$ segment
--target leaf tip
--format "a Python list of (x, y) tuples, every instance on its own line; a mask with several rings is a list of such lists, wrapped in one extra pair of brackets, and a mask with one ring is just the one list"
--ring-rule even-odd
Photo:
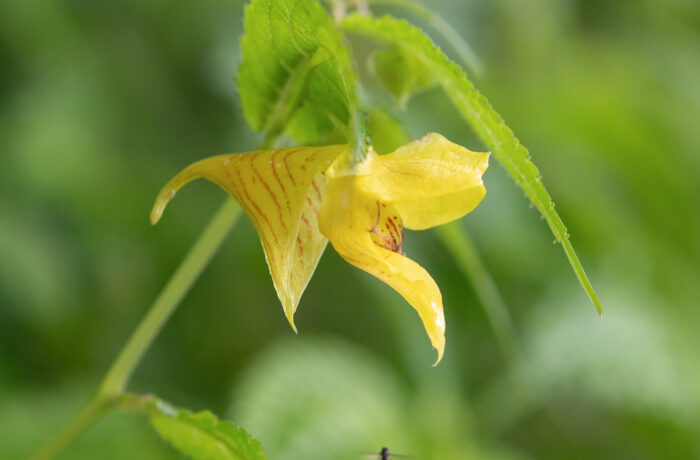
[(602, 305), (596, 294), (593, 290), (591, 285), (590, 289), (591, 293), (590, 298), (595, 306), (599, 316), (602, 320), (603, 313), (603, 310)]

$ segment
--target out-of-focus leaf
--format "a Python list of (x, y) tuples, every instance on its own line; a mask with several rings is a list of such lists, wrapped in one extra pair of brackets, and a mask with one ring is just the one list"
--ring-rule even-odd
[(150, 416), (151, 423), (160, 436), (167, 440), (178, 450), (189, 457), (196, 460), (265, 460), (260, 442), (251, 437), (244, 429), (236, 427), (233, 423), (219, 419), (209, 411), (203, 411), (196, 413), (181, 409), (175, 414), (170, 414), (163, 410)]
[(439, 14), (434, 9), (423, 6), (419, 1), (411, 0), (368, 0), (372, 5), (384, 5), (397, 7), (411, 13), (426, 22), (433, 30), (448, 42), (461, 59), (463, 64), (477, 76), (481, 76), (484, 71), (483, 64), (472, 48), (462, 35), (461, 33), (456, 30)]
[[(609, 286), (612, 307), (604, 322), (583, 314), (571, 289), (559, 285), (538, 305), (524, 326), (522, 354), (524, 358), (492, 385), (476, 403), (477, 414), (486, 432), (504, 432), (538, 409), (574, 394), (592, 408), (598, 405), (615, 409), (617, 418), (626, 411), (637, 416), (669, 421), (669, 431), (654, 441), (661, 445), (670, 441), (663, 436), (677, 436), (673, 449), (677, 452), (696, 451), (697, 416), (700, 405), (700, 394), (697, 390), (700, 373), (697, 357), (697, 341), (672, 336), (670, 325), (673, 321), (651, 291), (639, 287), (649, 285), (648, 279), (625, 280), (618, 286)], [(580, 426), (585, 417), (570, 422)], [(690, 458), (694, 455), (679, 455), (679, 458)], [(558, 307), (563, 304), (572, 306), (564, 309)], [(641, 292), (630, 295), (635, 289)], [(621, 444), (630, 441), (620, 439)]]
[(405, 108), (409, 100), (413, 95), (429, 89), (437, 85), (437, 81), (432, 70), (419, 61), (413, 54), (396, 45), (388, 50), (377, 50), (372, 54), (370, 62), (371, 67), (383, 85), (392, 95), (400, 108)]
[(531, 160), (528, 150), (522, 146), (511, 130), (500, 116), (477, 90), (458, 65), (448, 59), (446, 55), (419, 29), (404, 21), (387, 16), (375, 18), (354, 14), (347, 17), (342, 24), (343, 28), (351, 32), (361, 34), (382, 42), (401, 46), (421, 61), (426, 68), (431, 69), (441, 85), (450, 97), (462, 115), (509, 173), (512, 178), (524, 191), (530, 200), (547, 221), (557, 241), (561, 243), (567, 257), (580, 283), (601, 315), (602, 307), (569, 240), (569, 234), (563, 222), (554, 208), (554, 204), (542, 182), (540, 172)]
[(396, 119), (381, 108), (375, 106), (368, 109), (368, 128), (373, 147), (377, 153), (382, 154), (390, 153), (401, 146), (411, 141), (404, 129), (400, 121)]
[(378, 451), (384, 445), (388, 445), (393, 451), (411, 454), (415, 453), (414, 439), (410, 434), (415, 422), (403, 412), (406, 401), (405, 389), (399, 385), (392, 368), (377, 361), (375, 357), (357, 348), (336, 340), (308, 339), (303, 336), (290, 341), (280, 342), (253, 361), (253, 366), (241, 377), (233, 398), (234, 406), (228, 417), (235, 419), (255, 433), (264, 444), (266, 455), (276, 460), (320, 459), (327, 460), (349, 460), (362, 458), (361, 452)]
[(354, 90), (348, 54), (331, 19), (320, 5), (312, 0), (255, 0), (245, 9), (245, 34), (242, 39), (243, 62), (240, 67), (238, 78), (241, 101), (245, 117), (254, 130), (264, 130), (269, 138), (279, 135), (295, 117), (301, 117), (288, 128), (291, 135), (301, 141), (326, 135), (337, 129), (349, 138), (351, 118), (351, 101)]

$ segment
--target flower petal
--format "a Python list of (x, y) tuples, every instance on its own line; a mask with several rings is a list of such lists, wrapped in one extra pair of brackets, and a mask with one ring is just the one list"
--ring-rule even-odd
[(405, 201), (394, 204), (403, 220), (405, 227), (414, 230), (422, 230), (445, 224), (462, 217), (472, 211), (484, 197), (486, 193), (485, 186), (474, 186), (452, 194), (413, 201)]
[(338, 155), (348, 152), (348, 146), (342, 145), (321, 147), (300, 147), (216, 156), (192, 164), (172, 179), (159, 194), (151, 214), (151, 220), (154, 225), (160, 218), (167, 203), (183, 185), (197, 178), (205, 178), (219, 185), (232, 195), (246, 212), (260, 237), (276, 291), (289, 321), (295, 331), (293, 316), (302, 294), (328, 241), (318, 230), (317, 217), (326, 180), (322, 173)]
[[(382, 203), (358, 187), (359, 177), (348, 175), (329, 179), (319, 215), (319, 229), (328, 238), (335, 249), (347, 262), (375, 276), (393, 288), (418, 312), (433, 346), (438, 353), (436, 364), (442, 359), (445, 343), (445, 324), (441, 295), (438, 287), (429, 274), (419, 265), (399, 252), (403, 236), (400, 219), (397, 215), (392, 215), (390, 207), (382, 208)], [(390, 221), (396, 226), (392, 228)]]
[(431, 133), (422, 138), (399, 148), (391, 154), (383, 155), (370, 154), (366, 160), (357, 167), (357, 174), (360, 179), (357, 185), (383, 202), (394, 204), (400, 213), (406, 228), (420, 230), (440, 225), (461, 217), (472, 210), (486, 194), (481, 177), (488, 166), (488, 153), (473, 152), (449, 141), (439, 134)]

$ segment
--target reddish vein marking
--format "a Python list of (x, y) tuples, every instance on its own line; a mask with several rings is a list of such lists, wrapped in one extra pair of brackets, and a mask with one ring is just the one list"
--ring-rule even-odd
[(287, 208), (291, 214), (291, 208), (289, 198), (287, 194), (284, 186), (277, 173), (275, 158), (282, 151), (278, 151), (272, 155), (270, 162), (273, 174), (276, 180), (279, 185), (286, 200)]
[(243, 188), (243, 184), (237, 184), (234, 180), (228, 168), (224, 168), (224, 171), (231, 185), (231, 188), (234, 193), (234, 196), (240, 204), (246, 213), (253, 222), (256, 227), (260, 228), (259, 223), (256, 218), (255, 214), (252, 213), (250, 208), (238, 191), (239, 188)]
[(297, 238), (296, 240), (298, 244), (299, 252), (300, 259), (299, 260), (303, 268), (304, 265), (303, 258), (304, 255), (303, 244), (300, 237), (297, 234)]
[[(252, 222), (257, 231), (262, 231), (262, 227), (255, 213), (253, 213), (248, 204), (239, 193), (238, 189), (243, 188), (242, 183), (240, 187), (237, 186), (232, 177), (228, 168), (224, 168), (225, 173), (231, 185), (234, 197)], [(274, 261), (273, 252), (267, 255), (270, 261)]]
[(304, 222), (307, 227), (308, 233), (308, 238), (311, 239), (312, 237), (312, 230), (311, 225), (307, 218), (304, 215), (302, 211), (301, 218), (303, 222)]
[(264, 214), (255, 201), (253, 201), (248, 192), (243, 181), (241, 174), (240, 169), (237, 169), (236, 172), (243, 192), (246, 198), (254, 207), (257, 211), (259, 215), (263, 217), (269, 228), (272, 236), (277, 246), (280, 247), (279, 241), (278, 241), (273, 227), (268, 218), (266, 214)]
[(318, 197), (319, 202), (322, 200), (321, 193), (315, 182), (315, 179), (313, 179), (311, 183), (311, 184), (316, 192)]
[(307, 195), (306, 198), (307, 202), (309, 206), (313, 211), (317, 218), (318, 218), (319, 211), (317, 207), (315, 207), (312, 201), (310, 196)]
[(403, 233), (398, 230), (394, 223), (390, 218), (388, 222), (392, 228), (395, 235), (395, 236), (392, 237), (394, 241), (396, 249), (392, 252), (398, 252), (399, 254), (402, 250), (403, 238)]
[(387, 219), (387, 223), (391, 228), (389, 229), (390, 233), (391, 234), (393, 239), (396, 240), (398, 239), (399, 233), (397, 228), (394, 223), (391, 219)]
[(288, 175), (294, 186), (296, 186), (296, 182), (292, 174), (291, 173), (291, 169), (288, 164), (287, 162), (288, 158), (290, 155), (303, 149), (305, 147), (301, 147), (301, 148), (292, 149), (286, 152), (285, 156), (283, 157), (283, 161), (285, 168), (287, 171)]
[(260, 174), (255, 166), (254, 162), (260, 152), (253, 154), (250, 160), (251, 168), (266, 190), (271, 197), (278, 211), (279, 217), (280, 222), (285, 232), (288, 231), (284, 220), (282, 214), (282, 209), (278, 202), (276, 197), (268, 185)]

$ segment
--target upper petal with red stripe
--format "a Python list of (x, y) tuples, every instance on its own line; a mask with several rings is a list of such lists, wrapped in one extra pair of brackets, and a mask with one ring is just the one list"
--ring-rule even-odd
[(249, 217), (261, 240), (274, 285), (288, 319), (294, 329), (293, 315), (328, 240), (318, 231), (318, 214), (326, 179), (322, 172), (341, 154), (347, 154), (349, 148), (346, 144), (320, 147), (299, 147), (223, 155), (204, 159), (189, 166), (172, 179), (160, 192), (151, 214), (151, 221), (155, 224), (160, 218), (167, 203), (182, 186), (197, 178), (205, 178), (219, 185), (235, 198)]

